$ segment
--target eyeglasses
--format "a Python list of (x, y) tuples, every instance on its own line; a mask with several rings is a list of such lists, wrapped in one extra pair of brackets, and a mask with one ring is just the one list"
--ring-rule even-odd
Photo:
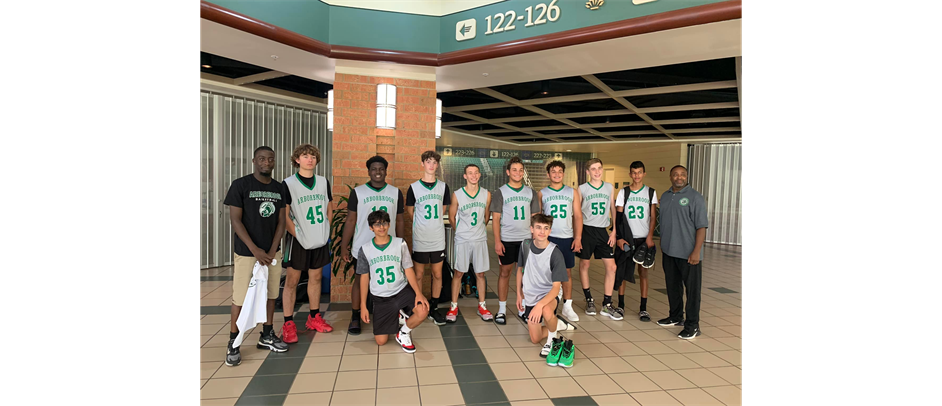
[(389, 226), (390, 223), (387, 221), (380, 221), (372, 224), (372, 226), (376, 227)]

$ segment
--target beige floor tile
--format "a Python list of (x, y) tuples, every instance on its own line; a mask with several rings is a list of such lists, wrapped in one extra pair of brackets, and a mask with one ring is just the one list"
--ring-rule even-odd
[(534, 361), (545, 360), (545, 358), (540, 357), (540, 353), (542, 346), (538, 346), (532, 343), (530, 347), (513, 348), (519, 359), (525, 362)]
[(377, 370), (362, 371), (340, 372), (337, 375), (334, 391), (356, 390), (361, 389), (375, 388), (377, 380)]
[(378, 400), (378, 403), (384, 405), (417, 405), (420, 403), (419, 396), (419, 388), (415, 386), (410, 387), (389, 388), (381, 389), (377, 389), (376, 395)]
[(423, 406), (440, 406), (459, 405), (464, 404), (464, 400), (461, 394), (460, 387), (456, 384), (448, 384), (444, 385), (425, 385), (419, 386), (420, 399)]
[(610, 332), (615, 331), (605, 323), (593, 321), (581, 321), (575, 323), (577, 327), (585, 331), (590, 332)]
[(378, 355), (374, 354), (375, 355), (346, 355), (342, 356), (339, 370), (342, 371), (376, 370), (378, 363)]
[(338, 324), (333, 333), (325, 334), (317, 333), (312, 340), (313, 343), (342, 342), (346, 341), (347, 335), (345, 329), (340, 329), (342, 327)]
[(504, 336), (517, 335), (528, 335), (528, 329), (525, 325), (520, 322), (510, 322), (511, 318), (516, 316), (508, 315), (508, 324), (504, 325), (496, 325), (499, 330)]
[(378, 375), (377, 388), (385, 388), (409, 386), (418, 386), (417, 375), (417, 369), (413, 368), (405, 368), (403, 369), (391, 369), (378, 371)]
[(469, 330), (470, 330), (473, 336), (477, 337), (502, 335), (501, 331), (496, 327), (492, 323), (487, 325), (473, 326), (469, 326)]
[(524, 363), (534, 378), (566, 377), (570, 377), (565, 368), (556, 366), (550, 366), (546, 364), (545, 359), (540, 361), (530, 361)]
[(330, 372), (326, 373), (297, 374), (289, 392), (293, 394), (300, 393), (323, 392), (329, 392), (333, 391), (336, 378), (338, 372)]
[(640, 372), (631, 373), (609, 374), (609, 377), (613, 379), (621, 388), (630, 393), (634, 392), (655, 391), (660, 390), (660, 387)]
[(680, 389), (695, 388), (695, 385), (674, 371), (651, 371), (649, 372), (644, 372), (645, 375), (663, 389), (667, 390)]
[(717, 375), (721, 378), (727, 382), (731, 384), (738, 385), (742, 384), (742, 370), (738, 368), (734, 367), (720, 367), (716, 368), (709, 368), (709, 371)]
[[(447, 349), (442, 339), (428, 338), (419, 341), (414, 339), (412, 343), (416, 346), (417, 352), (422, 351), (446, 351)], [(391, 352), (395, 352), (402, 353), (401, 347), (399, 346), (393, 341), (392, 344), (388, 344), (380, 348), (380, 354)], [(383, 350), (389, 350), (388, 352)]]
[(223, 378), (246, 377), (250, 377), (254, 376), (260, 367), (264, 360), (249, 360), (243, 359), (240, 365), (229, 367), (223, 364), (216, 372), (212, 378)]
[[(576, 350), (582, 353), (587, 357), (592, 358), (615, 357), (619, 356), (604, 344), (586, 344), (584, 345), (576, 345)], [(625, 344), (633, 345), (629, 343), (625, 343)]]
[(721, 386), (728, 385), (728, 382), (723, 379), (710, 370), (703, 368), (699, 368), (695, 369), (687, 369), (677, 370), (676, 372), (692, 383), (699, 387)]
[(569, 375), (574, 377), (579, 376), (589, 376), (606, 374), (591, 360), (589, 359), (581, 359), (577, 361), (574, 360), (572, 368), (566, 368), (566, 371)]
[(319, 357), (306, 357), (302, 363), (299, 372), (300, 373), (338, 372), (341, 359), (341, 356), (321, 356)]
[(669, 327), (651, 330), (649, 330), (645, 333), (661, 341), (666, 340), (677, 340), (679, 332), (682, 330), (682, 327), (676, 326), (678, 327)]
[(742, 404), (741, 395), (741, 389), (735, 386), (722, 386), (718, 387), (702, 388), (705, 391), (715, 398), (719, 400), (728, 406), (736, 406)]
[(727, 332), (735, 336), (740, 337), (742, 336), (742, 330), (741, 326), (723, 326), (719, 327), (713, 327)]
[(223, 324), (227, 323), (231, 321), (231, 315), (227, 314), (214, 314), (212, 315), (207, 315), (200, 320), (200, 324)]
[(543, 399), (548, 397), (539, 383), (536, 379), (524, 379), (522, 380), (500, 381), (499, 382), (509, 401), (527, 400), (534, 399)]
[[(202, 344), (202, 347), (220, 347), (224, 348), (227, 347), (229, 339), (227, 330), (219, 334), (212, 336)], [(205, 337), (204, 335), (200, 337)]]
[(523, 362), (510, 362), (508, 363), (489, 363), (490, 368), (494, 374), (497, 380), (529, 379), (533, 377), (528, 368)]
[[(487, 336), (475, 337), (475, 340), (481, 349), (510, 348), (523, 346), (525, 342), (530, 345), (535, 345), (531, 343), (530, 344), (528, 336), (523, 336), (516, 335), (512, 336)], [(518, 344), (513, 344), (512, 342), (516, 342)]]
[[(574, 332), (568, 332), (565, 336), (569, 339), (573, 340), (578, 346), (590, 344), (600, 344), (601, 342), (593, 335), (587, 332), (582, 332), (578, 330)], [(600, 332), (595, 334), (601, 334)]]
[(236, 402), (237, 402), (239, 398), (224, 398), (222, 399), (205, 399), (201, 400), (200, 405), (203, 406), (234, 406)]
[(228, 328), (228, 324), (200, 324), (200, 335), (214, 335), (218, 332), (224, 327)]
[[(310, 357), (315, 356), (319, 357), (324, 356), (342, 356), (345, 343), (343, 342), (320, 342), (314, 341), (307, 352), (306, 357)], [(320, 333), (314, 337), (320, 336)]]
[(675, 339), (671, 341), (660, 341), (660, 343), (666, 346), (672, 350), (678, 353), (684, 354), (688, 353), (701, 352), (706, 352), (702, 348), (695, 345), (696, 339), (692, 340)]
[(551, 400), (547, 399), (541, 399), (539, 400), (532, 400), (522, 401), (510, 402), (511, 406), (554, 406), (554, 404)]
[(200, 369), (200, 379), (210, 379), (213, 375), (220, 367), (224, 367), (224, 364), (221, 362), (216, 361), (212, 362), (201, 362)]
[(703, 390), (698, 388), (694, 388), (692, 389), (686, 389), (672, 390), (668, 391), (669, 394), (686, 406), (723, 406), (723, 403), (713, 397)]
[(653, 357), (670, 368), (675, 370), (679, 369), (700, 368), (700, 366), (688, 358), (681, 354), (661, 354), (653, 356)]
[(489, 364), (494, 364), (508, 362), (521, 362), (515, 351), (511, 348), (497, 348), (495, 349), (482, 349), (482, 351)]
[(590, 397), (600, 406), (640, 406), (630, 395), (626, 394), (618, 394), (616, 395), (595, 395)]
[(378, 350), (379, 346), (375, 343), (375, 339), (374, 341), (364, 341), (346, 342), (343, 351), (343, 356), (352, 355), (374, 355), (378, 354)]
[(226, 353), (226, 349), (222, 348), (223, 349), (212, 347), (206, 347), (200, 349), (200, 362), (213, 362), (217, 361), (221, 362), (225, 361)]
[(379, 354), (379, 369), (413, 368), (415, 367), (414, 354), (405, 353), (401, 351), (399, 353), (385, 354)]
[(417, 339), (426, 338), (442, 338), (442, 336), (440, 328), (432, 323), (424, 323), (412, 331), (412, 336)]
[(577, 382), (572, 377), (566, 376), (567, 377), (553, 378), (548, 378), (536, 379), (550, 398), (557, 398), (579, 396), (587, 396), (587, 394)]
[(426, 351), (420, 352), (418, 351), (414, 354), (415, 364), (417, 368), (421, 368), (439, 366), (451, 366), (451, 361), (447, 351)]
[(720, 338), (716, 338), (716, 340), (724, 345), (736, 350), (742, 350), (742, 343), (741, 338), (737, 337), (722, 337)]
[(205, 299), (201, 298), (200, 301), (200, 305), (203, 306), (215, 306), (220, 305), (220, 303), (224, 301), (229, 301), (226, 299), (221, 299), (217, 298), (211, 299)]
[(200, 388), (202, 388), (208, 381), (208, 379), (201, 379), (200, 382)]
[(701, 336), (690, 341), (695, 345), (707, 351), (713, 352), (718, 351), (731, 350), (732, 348), (722, 343), (716, 339), (710, 338), (706, 338)]
[(581, 386), (584, 391), (590, 395), (599, 395), (624, 393), (624, 391), (610, 378), (606, 375), (602, 375), (598, 376), (580, 376), (574, 377), (575, 381)]
[(332, 406), (370, 406), (375, 405), (376, 395), (376, 389), (369, 389), (367, 390), (337, 391), (332, 393), (330, 404)]
[[(591, 360), (599, 369), (608, 374), (634, 372), (638, 371), (627, 362), (624, 359), (616, 357), (609, 357), (605, 358), (596, 358)], [(574, 360), (574, 365), (580, 361), (578, 360)]]
[(440, 366), (438, 367), (417, 368), (418, 378), (419, 385), (434, 385), (458, 383), (454, 370), (452, 366)]
[(618, 334), (626, 339), (631, 342), (646, 341), (657, 341), (657, 339), (651, 335), (643, 331), (639, 330), (629, 330), (627, 331), (618, 331)]
[(635, 400), (643, 406), (683, 406), (680, 402), (665, 391), (652, 391), (654, 392), (631, 393), (631, 396), (635, 398)]
[[(642, 372), (651, 371), (670, 370), (671, 368), (652, 356), (648, 355), (643, 355), (641, 356), (637, 356), (623, 357), (623, 359), (635, 369)], [(679, 353), (674, 355), (680, 355)]]
[(251, 380), (250, 377), (211, 379), (200, 389), (200, 399), (206, 399), (240, 397), (245, 388)]
[(619, 343), (626, 342), (626, 339), (618, 333), (613, 331), (614, 332), (594, 332), (590, 334), (598, 340), (603, 343)]
[(701, 366), (707, 368), (729, 366), (731, 365), (727, 362), (711, 353), (704, 352), (702, 353), (697, 353), (683, 354), (688, 358), (689, 358)]
[(660, 354), (665, 354), (676, 353), (671, 348), (658, 341), (648, 341), (644, 342), (639, 342), (635, 344), (647, 353), (651, 355)]
[(648, 354), (635, 344), (627, 342), (618, 342), (616, 343), (610, 343), (606, 345), (612, 352), (618, 356), (626, 356), (643, 355)]
[(284, 402), (284, 406), (325, 406), (329, 405), (332, 397), (332, 393), (327, 392), (323, 393), (290, 394), (288, 394)]
[(740, 351), (732, 350), (726, 351), (715, 351), (711, 353), (734, 365), (741, 366), (742, 362), (742, 354)]

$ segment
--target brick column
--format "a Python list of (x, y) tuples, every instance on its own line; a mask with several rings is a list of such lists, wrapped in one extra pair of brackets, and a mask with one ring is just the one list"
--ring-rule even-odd
[[(404, 199), (409, 185), (423, 175), (419, 158), (423, 151), (435, 148), (435, 103), (436, 97), (435, 82), (394, 78), (336, 73), (334, 85), (333, 180), (332, 192), (335, 198), (350, 195), (346, 185), (363, 184), (370, 180), (365, 164), (368, 159), (377, 154), (389, 161), (386, 182), (402, 190)], [(376, 85), (381, 83), (394, 84), (397, 88), (397, 98), (396, 129), (376, 129)], [(351, 285), (349, 281), (352, 272), (345, 276), (339, 275), (331, 279), (331, 302), (349, 302)], [(411, 219), (406, 218), (405, 238), (411, 248)], [(429, 276), (425, 276), (424, 290), (428, 296)]]

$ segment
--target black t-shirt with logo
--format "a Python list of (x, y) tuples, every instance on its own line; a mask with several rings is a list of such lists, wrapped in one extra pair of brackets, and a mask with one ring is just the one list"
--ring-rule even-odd
[[(274, 238), (281, 209), (285, 208), (285, 203), (283, 185), (274, 179), (268, 184), (264, 184), (256, 179), (252, 173), (232, 182), (224, 201), (225, 205), (243, 208), (241, 220), (254, 244), (261, 249), (267, 252), (270, 248)], [(234, 240), (234, 252), (241, 256), (254, 256), (246, 245), (236, 234)]]

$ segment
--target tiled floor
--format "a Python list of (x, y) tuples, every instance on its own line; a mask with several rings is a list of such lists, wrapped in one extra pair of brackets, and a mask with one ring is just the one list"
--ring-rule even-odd
[[(200, 270), (201, 280), (201, 397), (203, 405), (447, 405), (480, 404), (543, 405), (733, 405), (741, 404), (741, 247), (707, 244), (704, 250), (701, 320), (703, 335), (689, 342), (676, 338), (679, 327), (666, 328), (636, 320), (640, 295), (637, 285), (628, 284), (626, 318), (617, 322), (603, 316), (586, 316), (582, 310), (584, 302), (578, 273), (578, 258), (574, 274), (573, 302), (582, 320), (574, 324), (579, 328), (568, 336), (576, 343), (575, 364), (569, 369), (547, 366), (539, 356), (540, 346), (529, 342), (524, 324), (513, 316), (504, 327), (482, 320), (475, 315), (476, 299), (461, 299), (459, 322), (440, 327), (425, 322), (413, 332), (417, 353), (405, 354), (392, 339), (384, 348), (375, 345), (369, 324), (359, 336), (348, 336), (345, 331), (351, 315), (350, 310), (326, 311), (326, 318), (336, 330), (325, 334), (303, 331), (303, 320), (309, 310), (305, 304), (297, 315), (300, 341), (282, 355), (256, 349), (251, 337), (242, 348), (243, 362), (239, 367), (226, 367), (223, 363), (229, 328), (229, 314), (204, 314), (222, 311), (230, 302), (231, 282), (224, 280), (232, 274), (229, 268)], [(647, 307), (654, 321), (667, 315), (667, 296), (657, 289), (664, 289), (664, 276), (658, 260), (650, 272), (651, 287)], [(590, 270), (593, 296), (601, 304), (604, 267), (595, 259)], [(496, 256), (491, 256), (491, 269), (487, 274), (488, 290), (495, 291), (498, 278)], [(280, 313), (276, 311), (276, 331), (281, 332)], [(497, 300), (488, 300), (488, 307), (496, 312)], [(508, 304), (514, 303), (513, 276)]]

